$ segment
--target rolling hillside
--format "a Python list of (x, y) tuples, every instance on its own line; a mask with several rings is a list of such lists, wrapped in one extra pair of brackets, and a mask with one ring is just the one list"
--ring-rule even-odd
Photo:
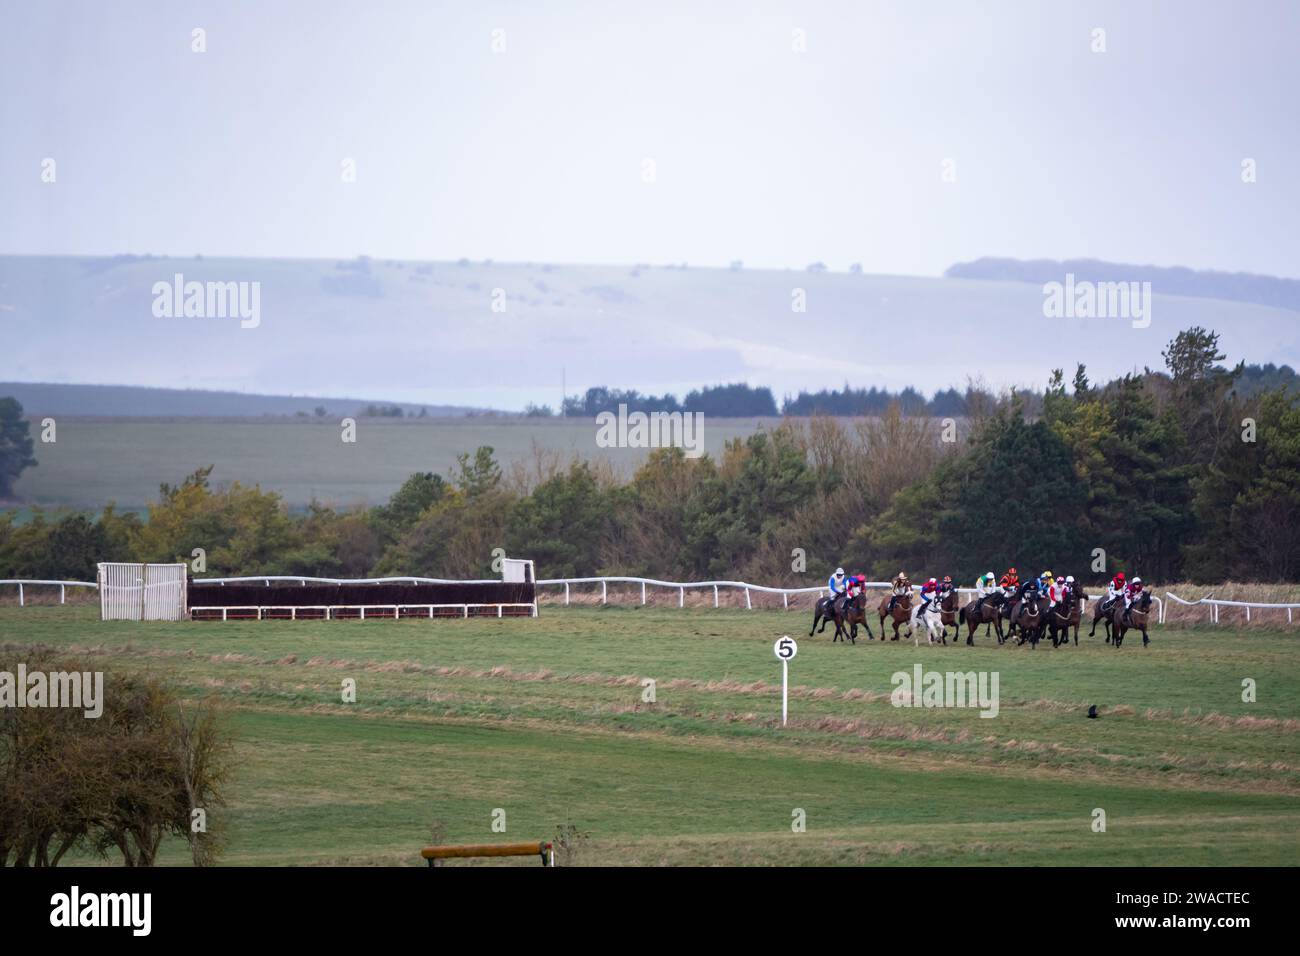
[[(1050, 368), (1084, 360), (1095, 380), (1161, 362), (1160, 351), (1179, 329), (1198, 324), (1218, 330), (1230, 359), (1300, 363), (1300, 328), (1295, 312), (1274, 306), (1163, 294), (1156, 282), (1151, 327), (1137, 330), (1124, 319), (1046, 319), (1041, 286), (1023, 281), (857, 275), (833, 272), (724, 270), (676, 266), (621, 266), (131, 257), (0, 257), (0, 381), (85, 382), (280, 394), (382, 396), (385, 401), (520, 409), (529, 401), (558, 404), (562, 374), (572, 394), (597, 383), (682, 394), (704, 382), (742, 381), (770, 385), (777, 395), (828, 386), (915, 386), (928, 393), (979, 376), (992, 385), (1043, 385)], [(180, 273), (187, 282), (260, 282), (260, 314), (257, 328), (242, 328), (236, 318), (160, 318), (153, 316), (153, 286)], [(806, 291), (806, 312), (791, 311), (796, 288)], [(505, 312), (493, 312), (494, 290), (503, 290)]]
[[(86, 385), (10, 382), (0, 381), (0, 396), (16, 397), (29, 417), (54, 416), (143, 418), (239, 418), (308, 415), (314, 417), (319, 407), (330, 420), (355, 415), (367, 406), (389, 404), (386, 400), (374, 399), (272, 395), (192, 389), (176, 389), (113, 385)], [(409, 416), (462, 417), (487, 410), (456, 406), (397, 403)]]

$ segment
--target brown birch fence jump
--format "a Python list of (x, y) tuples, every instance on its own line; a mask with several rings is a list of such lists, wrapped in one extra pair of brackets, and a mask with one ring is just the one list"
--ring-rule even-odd
[(467, 858), (485, 858), (538, 856), (543, 866), (554, 867), (554, 851), (552, 842), (537, 841), (533, 842), (504, 844), (442, 845), (426, 846), (421, 851), (421, 855), (431, 868), (440, 860)]

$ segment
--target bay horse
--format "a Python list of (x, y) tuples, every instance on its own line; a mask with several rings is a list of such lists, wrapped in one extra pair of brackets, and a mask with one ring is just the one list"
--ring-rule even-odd
[(866, 628), (869, 638), (875, 640), (867, 621), (865, 592), (859, 591), (842, 609), (837, 605), (834, 612), (834, 617), (836, 628), (832, 643), (844, 636), (850, 643), (856, 644), (857, 631), (859, 623)]
[(1021, 598), (1018, 591), (1012, 595), (1005, 597), (1005, 602), (1000, 607), (1000, 617), (1007, 621), (1005, 638), (1017, 637), (1019, 629), (1016, 620)]
[(1095, 636), (1095, 631), (1099, 622), (1103, 624), (1106, 635), (1105, 643), (1110, 644), (1112, 632), (1112, 613), (1115, 606), (1122, 606), (1123, 602), (1122, 595), (1115, 598), (1098, 599), (1097, 605), (1093, 617), (1089, 637)]
[(1018, 643), (1022, 644), (1028, 639), (1033, 650), (1037, 644), (1042, 635), (1045, 624), (1045, 601), (1035, 592), (1031, 592), (1017, 602), (1012, 613), (1012, 624), (1018, 628), (1021, 636)]
[(968, 631), (966, 642), (968, 646), (973, 646), (973, 635), (980, 624), (996, 626), (998, 645), (1005, 643), (1001, 620), (1001, 608), (1005, 601), (1005, 595), (1000, 591), (994, 591), (982, 598), (974, 600), (960, 609), (958, 616), (960, 622), (967, 625)]
[(911, 633), (911, 605), (912, 596), (910, 592), (897, 597), (892, 612), (887, 610), (891, 596), (883, 597), (878, 608), (879, 624), (882, 634), (881, 641), (885, 640), (885, 621), (887, 616), (892, 616), (893, 634), (892, 641), (899, 641), (899, 626), (904, 623), (909, 623), (909, 633)]
[(1047, 631), (1055, 648), (1063, 645), (1069, 646), (1069, 633), (1072, 622), (1076, 629), (1075, 642), (1077, 646), (1077, 629), (1080, 618), (1079, 602), (1075, 591), (1071, 589), (1062, 601), (1045, 610)]
[(1111, 612), (1111, 621), (1114, 627), (1114, 637), (1113, 646), (1118, 649), (1127, 630), (1139, 630), (1143, 636), (1143, 648), (1150, 644), (1147, 627), (1152, 597), (1149, 590), (1145, 589), (1126, 611), (1118, 601)]
[[(824, 597), (817, 600), (815, 604), (815, 611), (813, 623), (809, 633), (810, 637), (817, 633), (824, 632), (826, 625), (834, 619), (834, 607), (837, 597)], [(817, 627), (820, 622), (822, 631), (817, 632)]]
[(1074, 609), (1071, 616), (1070, 625), (1073, 629), (1074, 645), (1078, 646), (1079, 631), (1081, 626), (1081, 622), (1085, 606), (1091, 598), (1082, 588), (1076, 585), (1077, 591), (1077, 598)]
[(957, 592), (955, 588), (951, 588), (943, 595), (938, 604), (940, 612), (941, 626), (944, 630), (940, 633), (946, 646), (946, 626), (954, 626), (955, 637), (958, 631), (957, 622), (958, 615)]

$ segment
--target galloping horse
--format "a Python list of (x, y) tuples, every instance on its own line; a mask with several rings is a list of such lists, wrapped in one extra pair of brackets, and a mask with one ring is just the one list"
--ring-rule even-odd
[(1030, 592), (1026, 597), (1018, 601), (1012, 613), (1012, 625), (1018, 627), (1021, 635), (1018, 643), (1023, 644), (1026, 639), (1031, 643), (1031, 649), (1035, 649), (1045, 627), (1045, 603), (1036, 592)]
[(1076, 588), (1072, 588), (1072, 594), (1076, 594), (1076, 599), (1069, 624), (1073, 628), (1074, 644), (1078, 645), (1079, 633), (1084, 607), (1090, 599), (1089, 595), (1080, 587), (1076, 586)]
[(928, 643), (933, 644), (941, 642), (946, 646), (945, 629), (942, 620), (943, 612), (938, 601), (931, 601), (925, 608), (923, 614), (918, 608), (909, 624), (914, 640), (914, 646), (919, 646), (919, 634), (916, 626), (918, 620), (926, 626)]
[[(908, 623), (910, 634), (911, 621), (912, 595), (908, 593), (900, 596), (896, 600), (892, 611), (893, 641), (899, 641), (899, 626), (904, 623)], [(885, 635), (885, 621), (887, 616), (891, 616), (891, 612), (887, 610), (890, 598), (886, 596), (881, 601), (878, 608), (879, 618), (879, 626), (882, 632), (881, 640), (884, 641)]]
[[(834, 609), (837, 598), (833, 597), (825, 597), (818, 600), (815, 604), (815, 611), (813, 623), (809, 633), (810, 637), (817, 633), (824, 632), (826, 625), (834, 619), (835, 615)], [(820, 622), (822, 631), (817, 632), (817, 627)]]
[[(1016, 637), (1019, 629), (1016, 623), (1017, 616), (1021, 599), (1018, 593), (1006, 598), (1000, 609), (1000, 618), (1007, 620), (1006, 631), (1006, 638)], [(1022, 636), (1019, 643), (1024, 643)]]
[(1072, 622), (1076, 628), (1076, 646), (1077, 644), (1077, 627), (1080, 617), (1079, 604), (1075, 591), (1069, 590), (1064, 599), (1046, 610), (1046, 627), (1055, 649), (1063, 644), (1069, 646), (1069, 632)]
[(1113, 646), (1118, 649), (1127, 630), (1133, 629), (1140, 630), (1143, 636), (1143, 647), (1150, 643), (1147, 628), (1148, 617), (1152, 599), (1150, 591), (1144, 589), (1140, 595), (1126, 611), (1118, 602), (1111, 612), (1111, 621), (1115, 629)]
[(1123, 601), (1122, 595), (1112, 599), (1099, 599), (1093, 617), (1089, 637), (1095, 636), (1095, 631), (1099, 622), (1103, 624), (1106, 634), (1105, 644), (1111, 643), (1112, 625), (1112, 612), (1117, 605), (1122, 607)]
[(1001, 620), (1001, 607), (1006, 597), (999, 591), (994, 591), (983, 598), (973, 601), (962, 607), (959, 613), (959, 621), (968, 625), (967, 646), (973, 646), (973, 635), (980, 624), (993, 624), (996, 628), (998, 645), (1005, 643)]
[[(841, 609), (838, 605), (834, 611), (836, 628), (832, 643), (844, 636), (852, 644), (856, 643), (857, 630), (859, 623), (866, 628), (869, 637), (874, 640), (867, 618), (865, 593), (860, 591)], [(850, 625), (848, 629), (844, 628), (846, 624)]]
[(941, 626), (944, 630), (940, 633), (946, 646), (946, 626), (954, 626), (955, 637), (958, 631), (957, 622), (958, 611), (957, 598), (957, 592), (954, 587), (948, 591), (938, 603), (940, 612)]

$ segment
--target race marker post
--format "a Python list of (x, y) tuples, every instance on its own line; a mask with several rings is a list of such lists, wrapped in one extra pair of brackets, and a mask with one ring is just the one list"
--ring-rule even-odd
[(786, 726), (788, 711), (788, 662), (797, 655), (797, 643), (787, 635), (777, 640), (774, 646), (774, 652), (782, 664), (782, 725)]

